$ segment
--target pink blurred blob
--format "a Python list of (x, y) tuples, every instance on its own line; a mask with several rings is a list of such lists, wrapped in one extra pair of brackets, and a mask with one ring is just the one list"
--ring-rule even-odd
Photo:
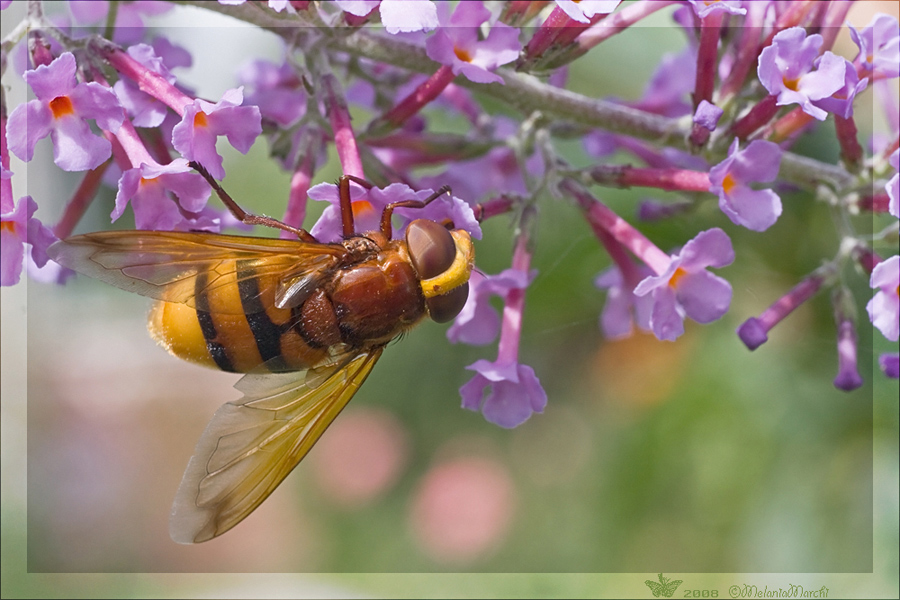
[(314, 465), (314, 475), (322, 491), (339, 506), (348, 509), (357, 509), (374, 501), (396, 483), (406, 465), (409, 454), (407, 436), (400, 422), (387, 411), (371, 408), (362, 408), (340, 415), (322, 437), (310, 457)]
[(420, 546), (436, 561), (457, 563), (468, 562), (496, 548), (508, 531), (515, 508), (515, 488), (507, 469), (499, 461), (483, 458), (458, 458), (439, 464), (426, 473), (414, 494), (411, 521), (413, 533)]

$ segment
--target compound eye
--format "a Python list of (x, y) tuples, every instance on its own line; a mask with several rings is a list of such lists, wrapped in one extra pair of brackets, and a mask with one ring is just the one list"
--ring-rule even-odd
[(407, 245), (413, 265), (420, 279), (428, 279), (438, 276), (451, 267), (456, 254), (456, 249), (454, 241), (449, 231), (444, 227), (433, 221), (422, 219), (411, 221), (407, 229), (406, 236)]
[(468, 296), (469, 286), (468, 281), (466, 283), (455, 288), (446, 294), (432, 297), (426, 300), (426, 305), (431, 319), (438, 323), (442, 323), (449, 322), (457, 316), (465, 304)]

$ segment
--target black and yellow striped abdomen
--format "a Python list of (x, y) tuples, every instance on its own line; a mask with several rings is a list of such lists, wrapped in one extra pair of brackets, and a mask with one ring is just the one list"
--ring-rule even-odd
[(193, 305), (162, 301), (155, 304), (150, 316), (148, 327), (153, 338), (175, 356), (198, 364), (231, 372), (247, 372), (257, 369), (265, 363), (268, 370), (279, 371), (303, 370), (320, 363), (328, 354), (328, 345), (304, 338), (303, 308), (276, 308), (274, 299), (279, 279), (274, 275), (262, 275), (256, 272), (262, 261), (252, 260), (223, 261), (218, 272), (202, 273), (185, 280), (183, 286), (193, 286), (193, 291), (173, 286), (171, 297), (193, 295)]

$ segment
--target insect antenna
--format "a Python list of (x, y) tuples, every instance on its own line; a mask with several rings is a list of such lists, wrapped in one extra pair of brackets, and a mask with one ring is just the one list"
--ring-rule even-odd
[(195, 161), (190, 161), (189, 165), (199, 173), (216, 192), (219, 198), (234, 216), (243, 223), (250, 225), (260, 225), (283, 230), (292, 233), (305, 242), (318, 243), (317, 239), (304, 229), (293, 227), (274, 218), (248, 213), (241, 208), (201, 164)]

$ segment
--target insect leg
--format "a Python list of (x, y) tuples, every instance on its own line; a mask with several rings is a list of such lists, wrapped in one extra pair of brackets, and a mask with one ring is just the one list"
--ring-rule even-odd
[(274, 218), (247, 213), (236, 203), (200, 163), (192, 161), (188, 164), (203, 177), (216, 192), (220, 199), (235, 217), (243, 223), (251, 225), (262, 225), (287, 231), (296, 235), (300, 239), (306, 242), (318, 243), (317, 239), (304, 229), (293, 227)]
[(384, 208), (381, 219), (381, 230), (383, 235), (390, 241), (392, 232), (391, 221), (392, 213), (395, 208), (423, 208), (442, 195), (451, 193), (451, 189), (449, 185), (444, 185), (423, 201), (414, 200), (400, 201), (389, 204)]
[(373, 184), (359, 177), (351, 175), (342, 175), (338, 181), (339, 195), (343, 238), (349, 238), (356, 234), (352, 209), (352, 203), (349, 184), (353, 181), (368, 190), (372, 188)]

